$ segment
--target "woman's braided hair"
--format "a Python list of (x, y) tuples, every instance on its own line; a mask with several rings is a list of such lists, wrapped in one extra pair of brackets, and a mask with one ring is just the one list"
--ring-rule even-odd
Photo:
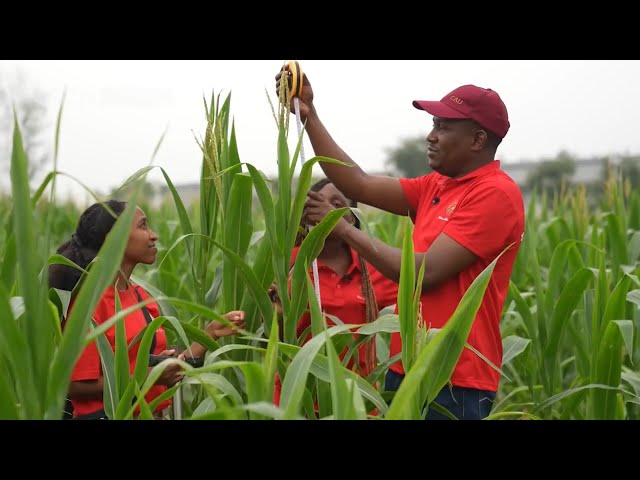
[[(70, 239), (58, 247), (57, 253), (72, 261), (84, 270), (93, 261), (118, 217), (125, 210), (126, 202), (115, 200), (110, 200), (104, 203), (96, 203), (87, 208), (81, 215), (76, 228)], [(74, 267), (58, 264), (49, 265), (48, 276), (49, 287), (72, 291), (81, 277), (82, 272)], [(105, 208), (105, 203), (112, 213)]]

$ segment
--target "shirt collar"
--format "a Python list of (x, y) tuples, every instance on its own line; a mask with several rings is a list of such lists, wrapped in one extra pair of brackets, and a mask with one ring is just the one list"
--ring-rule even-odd
[[(350, 249), (352, 258), (351, 265), (346, 269), (346, 274), (350, 274), (354, 271), (361, 271), (360, 263), (357, 252), (352, 248)], [(296, 259), (299, 247), (294, 247), (292, 257)], [(325, 265), (318, 258), (318, 267), (330, 268)], [(293, 266), (293, 261), (292, 264)]]

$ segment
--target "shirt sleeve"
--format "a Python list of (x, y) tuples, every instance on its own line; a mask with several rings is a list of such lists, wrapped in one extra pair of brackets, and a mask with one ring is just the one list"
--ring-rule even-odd
[(480, 258), (490, 262), (511, 243), (518, 240), (514, 235), (519, 218), (516, 207), (507, 194), (500, 188), (490, 184), (478, 185), (480, 186), (467, 194), (451, 215), (443, 232), (457, 242)]
[(397, 303), (397, 296), (399, 284), (385, 276), (378, 271), (371, 265), (366, 265), (368, 266), (371, 282), (373, 288), (377, 303), (378, 310), (381, 310), (386, 307)]
[(413, 212), (417, 212), (419, 203), (421, 198), (423, 194), (424, 186), (426, 177), (422, 177), (414, 178), (400, 178), (399, 180), (405, 196), (413, 211)]

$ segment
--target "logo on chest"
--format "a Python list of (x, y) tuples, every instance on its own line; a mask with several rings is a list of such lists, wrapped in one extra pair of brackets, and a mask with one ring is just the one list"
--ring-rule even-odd
[(446, 210), (446, 215), (450, 215), (454, 212), (457, 205), (457, 201), (455, 201), (449, 205)]
[(448, 217), (452, 215), (454, 212), (457, 206), (457, 200), (453, 202), (445, 209), (445, 216), (439, 215), (438, 214), (437, 219), (443, 221), (448, 222), (449, 218)]

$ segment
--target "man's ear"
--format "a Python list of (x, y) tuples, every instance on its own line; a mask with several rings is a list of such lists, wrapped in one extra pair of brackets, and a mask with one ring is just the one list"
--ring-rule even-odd
[(486, 131), (482, 129), (479, 129), (474, 132), (473, 136), (473, 140), (471, 148), (474, 151), (479, 151), (483, 149), (487, 143), (488, 139), (488, 135)]

